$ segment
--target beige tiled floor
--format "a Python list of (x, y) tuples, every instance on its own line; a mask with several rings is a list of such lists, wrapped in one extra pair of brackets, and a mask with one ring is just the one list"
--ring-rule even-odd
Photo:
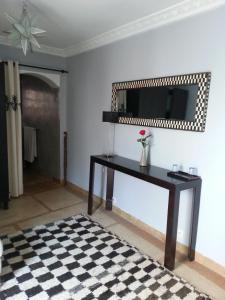
[[(60, 188), (58, 189), (56, 189), (40, 193), (34, 195), (33, 197), (37, 200), (38, 200), (46, 207), (51, 210), (55, 210), (74, 205), (78, 203), (83, 202), (79, 197), (77, 197), (70, 192), (67, 191), (67, 190)], [(63, 202), (62, 200), (63, 197)]]
[(86, 203), (82, 203), (69, 207), (68, 207), (61, 210), (53, 211), (47, 213), (41, 216), (34, 218), (26, 220), (27, 221), (19, 222), (17, 224), (18, 228), (22, 229), (29, 228), (34, 226), (43, 224), (64, 218), (65, 218), (81, 213), (85, 213), (86, 211)]
[(30, 196), (25, 196), (20, 198), (16, 199), (10, 201), (10, 209), (8, 210), (0, 210), (0, 226), (3, 226), (13, 224), (18, 222), (18, 221), (26, 219), (27, 217), (31, 218), (45, 213), (49, 211), (42, 205), (33, 198)]
[(139, 249), (144, 253), (149, 255), (155, 259), (158, 260), (163, 256), (163, 251), (154, 245), (145, 240), (142, 236), (135, 234), (128, 228), (127, 227), (127, 226), (119, 224), (115, 224), (115, 225), (110, 226), (110, 230), (114, 233), (118, 235), (119, 237), (124, 238)]
[[(42, 187), (39, 182), (32, 187), (29, 187), (29, 196), (25, 196), (18, 199), (11, 200), (9, 210), (0, 210), (0, 234), (8, 234), (26, 228), (50, 222), (59, 219), (64, 218), (81, 213), (86, 213), (87, 209), (87, 202), (83, 195), (75, 194), (67, 189), (60, 187), (55, 184), (42, 185)], [(111, 212), (106, 211), (102, 208), (98, 208), (93, 215), (92, 218), (100, 223), (109, 230), (115, 233), (137, 247), (144, 253), (163, 263), (163, 245), (157, 242), (154, 242), (154, 238), (141, 233), (135, 226), (122, 219)], [(188, 281), (202, 291), (209, 294), (214, 299), (225, 300), (225, 280), (202, 267), (197, 263), (179, 262), (176, 266), (175, 273)]]

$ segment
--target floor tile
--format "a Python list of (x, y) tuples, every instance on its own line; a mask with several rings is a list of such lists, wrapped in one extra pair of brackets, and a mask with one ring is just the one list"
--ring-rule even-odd
[(53, 180), (48, 180), (50, 181), (39, 182), (35, 184), (30, 184), (26, 186), (25, 185), (24, 191), (24, 195), (26, 196), (30, 196), (35, 194), (40, 193), (54, 189), (55, 189), (61, 186), (56, 182), (51, 181)]
[(54, 181), (49, 177), (39, 173), (38, 171), (28, 166), (24, 168), (23, 173), (23, 179), (24, 187), (29, 186), (27, 185), (31, 185), (33, 186), (39, 183), (45, 183), (47, 180), (49, 183), (50, 179), (52, 183)]
[(66, 207), (71, 206), (78, 203), (83, 202), (83, 200), (77, 196), (70, 192), (62, 188), (57, 188), (59, 189), (56, 189), (37, 194), (33, 195), (34, 198), (37, 199), (51, 210), (55, 210)]
[(215, 300), (220, 300), (225, 299), (225, 290), (221, 288), (217, 285), (200, 274), (193, 269), (187, 266), (183, 263), (184, 264), (178, 264), (173, 272), (177, 275), (183, 278), (195, 286), (198, 290), (208, 294)]
[(99, 209), (95, 211), (92, 216), (90, 216), (93, 220), (99, 223), (103, 226), (106, 227), (116, 224), (117, 222), (111, 215), (110, 217), (110, 213), (105, 212), (104, 209)]
[(8, 226), (0, 228), (0, 235), (12, 234), (13, 233), (18, 231), (18, 228), (17, 228), (13, 226)]
[(116, 234), (120, 237), (125, 240), (131, 244), (135, 246), (139, 249), (144, 253), (150, 256), (154, 259), (158, 260), (158, 258), (162, 256), (163, 252), (158, 248), (153, 245), (149, 242), (144, 239), (140, 236), (137, 235), (123, 225), (119, 224), (115, 224), (108, 227), (106, 228)]
[(28, 196), (24, 196), (17, 199), (12, 199), (9, 204), (9, 209), (7, 210), (0, 210), (0, 227), (6, 226), (7, 225), (14, 224), (19, 221), (21, 220), (25, 220), (29, 218), (37, 216), (45, 213), (49, 211), (41, 204), (37, 201), (35, 201), (32, 197)]
[(47, 223), (51, 222), (72, 216), (82, 213), (86, 213), (86, 209), (87, 209), (86, 203), (83, 202), (70, 207), (65, 208), (61, 210), (50, 212), (46, 214), (23, 222), (19, 222), (18, 224), (19, 228), (23, 229), (27, 228), (31, 228), (31, 227), (43, 224), (47, 224)]

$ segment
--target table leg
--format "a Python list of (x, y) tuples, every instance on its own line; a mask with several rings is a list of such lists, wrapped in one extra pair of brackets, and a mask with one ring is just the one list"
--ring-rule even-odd
[(112, 208), (113, 198), (114, 180), (114, 170), (110, 168), (107, 168), (107, 182), (106, 199), (106, 210), (110, 210), (111, 212)]
[(88, 214), (91, 215), (92, 215), (93, 205), (93, 196), (94, 180), (95, 164), (93, 160), (91, 160), (90, 165), (89, 183), (89, 187), (88, 204)]
[(200, 181), (199, 185), (194, 188), (193, 195), (192, 215), (191, 225), (190, 242), (189, 248), (188, 255), (189, 260), (192, 261), (195, 259), (195, 249), (197, 236), (198, 222), (199, 211), (200, 203), (201, 187), (201, 183)]
[(175, 266), (176, 243), (177, 235), (177, 231), (178, 219), (179, 209), (180, 191), (175, 190), (171, 190), (169, 193), (168, 213), (167, 216), (167, 225), (166, 240), (165, 251), (164, 266), (170, 270), (173, 270)]

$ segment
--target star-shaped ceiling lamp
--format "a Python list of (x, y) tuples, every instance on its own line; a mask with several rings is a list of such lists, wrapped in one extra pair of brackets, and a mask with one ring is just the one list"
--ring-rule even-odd
[(26, 2), (25, 4), (24, 2), (21, 18), (18, 20), (10, 16), (6, 13), (5, 14), (8, 20), (11, 24), (13, 28), (12, 30), (8, 32), (8, 37), (11, 41), (13, 44), (17, 45), (21, 44), (22, 49), (25, 56), (29, 48), (32, 52), (33, 50), (33, 46), (40, 48), (40, 46), (35, 36), (46, 32), (46, 31), (39, 28), (33, 26), (34, 24), (34, 19), (32, 19), (28, 13), (27, 6)]

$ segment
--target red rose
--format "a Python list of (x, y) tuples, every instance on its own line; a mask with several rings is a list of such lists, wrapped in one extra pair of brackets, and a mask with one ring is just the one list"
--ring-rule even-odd
[(145, 130), (141, 130), (140, 129), (139, 134), (143, 136), (144, 134), (145, 136), (146, 131)]

